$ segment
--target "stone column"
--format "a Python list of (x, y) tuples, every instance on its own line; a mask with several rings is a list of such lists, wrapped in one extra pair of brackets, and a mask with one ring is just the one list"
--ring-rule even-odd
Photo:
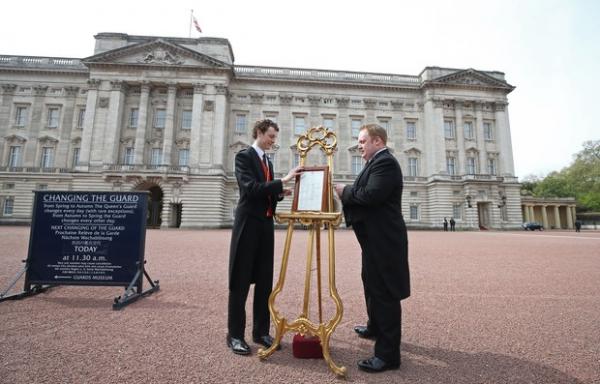
[(465, 167), (466, 159), (464, 143), (464, 132), (462, 111), (463, 109), (463, 101), (455, 101), (455, 114), (456, 122), (455, 131), (457, 143), (458, 152), (458, 156), (456, 158), (456, 162), (459, 164), (455, 164), (456, 174), (459, 175), (465, 175)]
[(205, 88), (205, 84), (194, 84), (194, 91), (192, 105), (192, 121), (190, 139), (190, 155), (189, 164), (191, 168), (197, 168), (200, 161), (200, 143), (202, 120), (202, 115), (203, 93)]
[(571, 206), (572, 217), (572, 221), (573, 223), (577, 220), (576, 215), (576, 206)]
[(551, 227), (549, 227), (547, 214), (546, 207), (547, 207), (546, 205), (542, 205), (541, 208), (542, 212), (542, 216), (543, 224), (544, 229), (548, 229)]
[(91, 152), (91, 148), (94, 126), (98, 93), (98, 89), (102, 81), (98, 79), (88, 79), (88, 87), (85, 113), (80, 152), (79, 163), (76, 167), (76, 170), (83, 171), (89, 171), (89, 165)]
[[(354, 144), (351, 134), (351, 121), (348, 108), (350, 101), (349, 97), (337, 97), (336, 102), (338, 107), (337, 132), (336, 132), (338, 143), (338, 157), (336, 167), (334, 170), (338, 175), (342, 173), (350, 174), (351, 170), (351, 156), (347, 150), (341, 150), (341, 148), (346, 148)], [(290, 168), (292, 164), (292, 161), (290, 161)]]
[(497, 142), (500, 155), (498, 167), (500, 167), (498, 174), (504, 176), (514, 176), (514, 165), (512, 148), (512, 144), (508, 112), (506, 109), (507, 103), (501, 102), (495, 104), (495, 125)]
[(224, 85), (215, 85), (215, 89), (216, 93), (215, 97), (214, 118), (214, 126), (212, 140), (212, 151), (213, 155), (212, 160), (212, 165), (215, 167), (220, 167), (224, 168), (225, 154), (224, 150), (226, 147), (226, 133), (227, 129), (226, 124), (226, 103), (227, 87)]
[(175, 112), (175, 103), (177, 88), (175, 83), (168, 83), (168, 94), (167, 99), (166, 118), (163, 141), (163, 157), (162, 164), (169, 166), (172, 164), (171, 154), (173, 145)]
[(560, 217), (559, 210), (559, 206), (555, 204), (554, 209), (555, 223), (555, 227), (558, 229), (562, 229)]
[(134, 164), (139, 165), (144, 165), (144, 157), (147, 122), (148, 107), (150, 88), (150, 83), (146, 81), (141, 83), (140, 101), (138, 111), (138, 119), (136, 131), (134, 155)]
[(536, 221), (535, 216), (535, 212), (534, 208), (536, 208), (532, 205), (529, 206), (530, 214), (530, 220), (532, 221)]
[(525, 222), (529, 222), (533, 220), (530, 220), (529, 207), (528, 205), (524, 205), (523, 209), (524, 215), (524, 220)]
[(485, 145), (484, 133), (483, 124), (483, 111), (482, 113), (483, 105), (480, 101), (475, 103), (476, 117), (476, 130), (477, 148), (479, 152), (478, 166), (477, 173), (485, 173), (482, 171), (486, 168), (487, 153)]
[(571, 211), (571, 207), (568, 205), (566, 206), (565, 207), (566, 211), (567, 227), (569, 229), (573, 229), (574, 225), (573, 226), (574, 221), (573, 220), (573, 216)]
[(126, 85), (123, 81), (111, 81), (111, 89), (106, 129), (104, 137), (103, 160), (103, 165), (118, 164), (118, 158), (119, 142), (124, 104)]
[(432, 175), (444, 173), (446, 169), (445, 158), (445, 140), (443, 130), (443, 100), (430, 98), (424, 103), (424, 120), (425, 120), (423, 136), (431, 139), (425, 141), (425, 160), (425, 165), (422, 161), (420, 175)]

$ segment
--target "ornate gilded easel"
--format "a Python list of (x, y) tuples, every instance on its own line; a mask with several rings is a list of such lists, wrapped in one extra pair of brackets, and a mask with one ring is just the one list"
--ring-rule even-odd
[[(277, 223), (287, 223), (288, 226), (279, 278), (276, 285), (269, 298), (268, 305), (276, 331), (273, 345), (266, 350), (262, 348), (258, 350), (259, 359), (265, 359), (274, 353), (279, 345), (284, 334), (289, 331), (295, 331), (303, 335), (307, 334), (318, 337), (320, 341), (324, 358), (333, 372), (341, 377), (346, 375), (346, 367), (336, 365), (331, 358), (329, 348), (330, 337), (341, 320), (343, 312), (342, 304), (335, 285), (335, 261), (334, 228), (340, 224), (342, 214), (334, 211), (334, 205), (332, 184), (333, 168), (333, 156), (337, 143), (336, 135), (322, 126), (310, 128), (308, 132), (298, 138), (296, 146), (300, 157), (300, 165), (304, 166), (308, 152), (317, 145), (327, 156), (328, 172), (326, 183), (327, 203), (324, 210), (318, 211), (294, 211), (287, 213), (275, 214)], [(275, 306), (276, 299), (284, 287), (294, 227), (297, 223), (308, 226), (309, 232), (303, 306), (301, 314), (294, 320), (290, 322), (279, 313)], [(335, 305), (335, 315), (325, 323), (322, 318), (321, 287), (320, 234), (322, 226), (328, 230), (329, 294)], [(309, 300), (313, 254), (316, 240), (317, 287), (319, 322), (314, 324), (309, 318)]]

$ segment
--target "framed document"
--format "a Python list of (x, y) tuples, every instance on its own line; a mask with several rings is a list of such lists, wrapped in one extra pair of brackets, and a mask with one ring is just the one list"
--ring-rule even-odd
[(328, 178), (329, 174), (327, 166), (315, 166), (313, 167), (305, 167), (301, 174), (296, 176), (296, 182), (292, 207), (292, 211), (309, 211), (328, 212)]

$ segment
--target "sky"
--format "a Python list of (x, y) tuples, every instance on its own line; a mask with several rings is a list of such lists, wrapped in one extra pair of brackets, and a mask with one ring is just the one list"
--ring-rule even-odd
[(427, 66), (501, 71), (516, 89), (507, 96), (516, 175), (521, 179), (531, 175), (542, 176), (569, 166), (585, 140), (600, 140), (600, 128), (594, 113), (600, 109), (600, 77), (595, 73), (600, 66), (600, 0), (379, 0), (361, 1), (339, 0), (310, 0), (198, 1), (106, 0), (93, 2), (65, 0), (21, 0), (0, 2), (0, 55), (42, 56), (84, 58), (93, 54), (95, 34), (102, 32), (116, 32), (137, 35), (189, 37), (191, 9), (204, 32), (191, 31), (191, 37), (221, 37), (230, 40), (237, 65), (277, 66), (417, 75)]

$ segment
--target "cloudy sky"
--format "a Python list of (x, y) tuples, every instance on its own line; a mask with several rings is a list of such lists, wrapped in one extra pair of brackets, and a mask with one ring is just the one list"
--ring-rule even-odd
[[(136, 35), (187, 37), (190, 32), (190, 12), (192, 8), (203, 30), (202, 36), (227, 37), (233, 48), (236, 64), (347, 70), (417, 75), (427, 66), (503, 71), (509, 83), (517, 87), (509, 96), (509, 109), (516, 174), (521, 178), (531, 174), (542, 175), (569, 165), (573, 154), (580, 150), (583, 141), (600, 139), (600, 127), (594, 114), (600, 109), (600, 77), (595, 73), (600, 66), (600, 0), (395, 0), (350, 1), (346, 0), (308, 0), (202, 1), (174, 0), (157, 2), (149, 0), (106, 0), (93, 2), (64, 0), (21, 0), (1, 2), (0, 54), (83, 58), (93, 54), (94, 35), (100, 32), (118, 32)], [(192, 29), (193, 38), (201, 35)]]

